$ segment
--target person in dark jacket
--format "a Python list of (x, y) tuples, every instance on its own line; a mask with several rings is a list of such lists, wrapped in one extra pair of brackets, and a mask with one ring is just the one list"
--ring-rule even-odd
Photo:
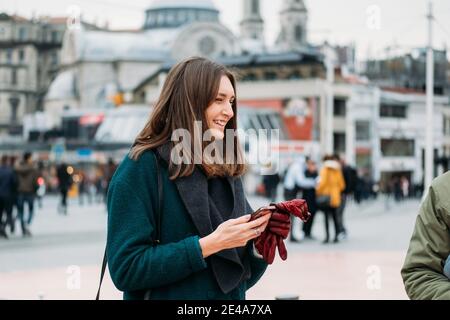
[[(236, 131), (235, 77), (223, 66), (203, 58), (194, 57), (185, 60), (174, 66), (168, 74), (150, 120), (138, 136), (129, 154), (122, 162), (115, 173), (110, 184), (107, 198), (108, 218), (107, 253), (110, 276), (117, 288), (124, 292), (124, 299), (245, 299), (246, 293), (262, 276), (268, 265), (255, 250), (253, 242), (266, 228), (271, 213), (267, 209), (260, 218), (250, 221), (250, 214), (253, 210), (247, 201), (241, 178), (246, 168)], [(162, 193), (158, 191), (157, 160), (162, 180)], [(161, 216), (159, 237), (156, 233), (156, 215)], [(212, 143), (202, 144), (202, 137), (210, 136)], [(158, 196), (162, 196), (162, 205), (158, 205)], [(229, 129), (234, 133), (225, 135), (225, 129)], [(153, 244), (157, 237), (161, 242)], [(211, 149), (215, 150), (213, 157)]]
[(311, 232), (315, 215), (317, 210), (316, 199), (316, 191), (315, 189), (317, 181), (318, 174), (316, 162), (308, 158), (306, 162), (307, 166), (304, 175), (305, 178), (302, 184), (303, 194), (303, 198), (307, 203), (309, 211), (311, 214), (311, 216), (307, 222), (303, 224), (303, 230), (305, 239), (313, 239)]
[(277, 198), (277, 194), (278, 186), (281, 180), (279, 175), (274, 164), (270, 163), (267, 167), (268, 172), (263, 177), (263, 181), (265, 192), (265, 196), (272, 202), (276, 202)]
[(114, 174), (117, 169), (117, 165), (112, 158), (109, 158), (105, 169), (104, 176), (104, 181), (105, 185), (104, 190), (104, 196), (103, 198), (106, 203), (107, 196), (107, 192), (109, 188), (109, 184), (111, 183), (112, 178)]
[(72, 178), (70, 173), (69, 172), (69, 166), (64, 162), (58, 166), (57, 170), (57, 174), (59, 190), (61, 195), (61, 201), (59, 206), (58, 207), (58, 211), (63, 214), (67, 216), (67, 195), (70, 188), (72, 184)]
[[(338, 234), (338, 238), (341, 240), (347, 237), (347, 230), (344, 224), (344, 213), (348, 198), (354, 194), (356, 189), (357, 180), (358, 178), (356, 169), (351, 166), (347, 164), (344, 158), (340, 158), (342, 169), (342, 173), (344, 178), (345, 184), (345, 188), (341, 195), (342, 197), (341, 204), (336, 213), (337, 215), (337, 221), (339, 230)], [(340, 157), (334, 156), (338, 159)]]
[[(12, 218), (10, 226), (11, 235), (15, 233), (15, 226), (16, 218), (18, 214), (18, 183), (17, 175), (14, 169), (16, 167), (17, 157), (15, 156), (10, 156), (8, 160), (9, 160), (9, 167), (13, 170), (14, 180), (14, 184), (13, 186), (11, 199), (12, 203), (12, 209), (11, 207), (12, 214)], [(16, 211), (17, 213), (15, 216), (14, 211)]]
[[(8, 164), (8, 157), (4, 154), (1, 159), (0, 170), (0, 237), (8, 238), (6, 231), (6, 225), (13, 226), (13, 219), (12, 215), (13, 203), (14, 190), (16, 182), (14, 173), (12, 169)], [(5, 214), (5, 220), (3, 217)]]
[[(15, 168), (18, 183), (17, 185), (18, 199), (17, 198), (18, 205), (18, 214), (21, 224), (22, 232), (23, 236), (31, 236), (31, 233), (29, 229), (34, 215), (34, 204), (35, 196), (38, 186), (37, 182), (38, 176), (38, 171), (36, 167), (33, 162), (32, 155), (30, 152), (25, 152), (23, 157), (23, 161)], [(25, 203), (28, 207), (28, 219), (25, 219), (24, 212)]]

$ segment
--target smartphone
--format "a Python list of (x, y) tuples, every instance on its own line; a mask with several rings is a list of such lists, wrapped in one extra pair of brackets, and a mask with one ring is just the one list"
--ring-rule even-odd
[(261, 207), (251, 214), (251, 217), (249, 221), (252, 221), (262, 216), (263, 212), (274, 208), (275, 207), (267, 206), (263, 206), (265, 207)]

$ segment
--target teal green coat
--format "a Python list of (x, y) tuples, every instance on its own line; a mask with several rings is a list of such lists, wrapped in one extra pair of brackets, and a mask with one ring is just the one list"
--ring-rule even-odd
[(174, 181), (169, 180), (167, 169), (160, 165), (163, 183), (163, 205), (160, 244), (153, 247), (151, 241), (154, 228), (154, 213), (158, 199), (156, 169), (153, 151), (146, 151), (136, 162), (127, 156), (118, 168), (110, 184), (107, 200), (108, 212), (107, 254), (110, 275), (116, 287), (124, 293), (124, 299), (143, 299), (146, 292), (150, 292), (149, 299), (169, 299), (245, 299), (245, 292), (260, 279), (267, 267), (266, 262), (254, 256), (250, 241), (247, 247), (251, 268), (251, 277), (226, 295), (220, 289), (207, 260), (203, 258), (199, 242), (198, 231), (184, 205)]

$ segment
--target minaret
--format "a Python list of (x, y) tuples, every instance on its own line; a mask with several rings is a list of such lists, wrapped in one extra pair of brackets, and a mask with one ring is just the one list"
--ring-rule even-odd
[(243, 0), (244, 6), (243, 14), (243, 18), (240, 24), (241, 28), (241, 39), (251, 39), (259, 41), (264, 45), (264, 33), (263, 35), (264, 27), (264, 22), (261, 16), (260, 11), (260, 0)]
[(280, 14), (281, 31), (276, 42), (278, 49), (285, 51), (289, 51), (299, 49), (307, 45), (307, 25), (308, 13), (303, 0), (283, 0), (282, 8)]

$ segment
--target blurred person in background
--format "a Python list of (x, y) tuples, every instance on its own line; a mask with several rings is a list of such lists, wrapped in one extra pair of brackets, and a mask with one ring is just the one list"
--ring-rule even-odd
[(284, 176), (283, 184), (284, 192), (284, 198), (286, 201), (291, 200), (297, 198), (299, 193), (302, 191), (298, 184), (299, 175), (303, 175), (305, 168), (305, 156), (299, 156), (289, 165)]
[(71, 175), (69, 172), (69, 166), (64, 162), (62, 162), (58, 167), (57, 169), (58, 185), (61, 196), (61, 201), (59, 205), (58, 206), (58, 212), (62, 214), (67, 215), (68, 212), (67, 207), (68, 207), (67, 200), (67, 195), (70, 188), (73, 182), (72, 179)]
[[(357, 181), (357, 173), (356, 169), (346, 163), (345, 159), (342, 157), (340, 157), (340, 163), (342, 168), (342, 172), (344, 179), (345, 184), (345, 188), (341, 195), (341, 204), (337, 210), (337, 217), (339, 230), (338, 235), (339, 241), (347, 237), (347, 231), (344, 225), (344, 213), (347, 201), (350, 197), (354, 195), (356, 187)], [(335, 158), (339, 158), (337, 155)]]
[(404, 176), (402, 176), (400, 181), (400, 185), (402, 194), (402, 199), (407, 199), (409, 196), (410, 184), (408, 179)]
[(90, 200), (88, 192), (87, 182), (87, 178), (85, 174), (81, 169), (78, 173), (78, 179), (79, 179), (77, 184), (78, 186), (78, 197), (79, 203), (80, 205), (84, 205), (85, 198), (87, 197), (90, 204)]
[(303, 198), (307, 203), (308, 208), (311, 216), (307, 222), (303, 224), (304, 239), (308, 239), (313, 240), (314, 238), (311, 233), (315, 215), (317, 210), (316, 199), (316, 187), (318, 179), (318, 175), (317, 166), (315, 162), (311, 159), (307, 158), (305, 171), (303, 180), (300, 181), (300, 185), (303, 191)]
[[(300, 194), (302, 190), (299, 183), (303, 178), (306, 166), (305, 161), (306, 161), (304, 156), (298, 156), (288, 167), (284, 176), (283, 184), (284, 198), (286, 201), (290, 200), (295, 199), (301, 196)], [(298, 242), (303, 238), (301, 221), (292, 217), (291, 218), (291, 230), (289, 238), (291, 242)]]
[(43, 173), (44, 169), (44, 165), (42, 161), (39, 161), (38, 164), (38, 174), (39, 176), (37, 181), (38, 185), (38, 190), (37, 188), (36, 196), (39, 209), (43, 207), (42, 202), (42, 200), (46, 192), (46, 187), (44, 178)]
[(12, 234), (15, 233), (15, 224), (16, 218), (18, 215), (18, 182), (17, 175), (14, 169), (16, 165), (17, 160), (17, 156), (10, 156), (9, 159), (9, 167), (13, 170), (14, 180), (14, 184), (12, 192), (12, 218), (10, 228)]
[(107, 198), (107, 194), (109, 187), (109, 185), (112, 179), (117, 168), (117, 165), (112, 158), (109, 158), (108, 161), (106, 168), (104, 179), (104, 190), (103, 188), (104, 194), (104, 201), (106, 204)]
[(0, 170), (0, 237), (8, 238), (6, 231), (6, 226), (9, 225), (11, 229), (13, 225), (13, 218), (12, 213), (15, 188), (16, 182), (14, 173), (8, 162), (8, 158), (5, 154), (1, 157)]
[(334, 241), (335, 243), (339, 242), (338, 235), (340, 230), (339, 227), (337, 215), (337, 209), (340, 207), (342, 199), (341, 195), (345, 188), (345, 183), (339, 159), (334, 156), (325, 156), (323, 160), (324, 161), (322, 169), (320, 171), (318, 184), (316, 188), (316, 195), (328, 200), (322, 202), (321, 209), (325, 215), (325, 226), (326, 236), (323, 243), (328, 243), (330, 238), (328, 221), (330, 217), (333, 219), (335, 230), (335, 236)]
[(272, 163), (271, 163), (267, 166), (268, 174), (263, 175), (263, 181), (265, 193), (265, 197), (269, 199), (272, 202), (276, 202), (278, 186), (281, 180), (279, 175), (276, 171), (276, 166)]
[[(30, 152), (25, 152), (21, 163), (14, 168), (17, 175), (17, 188), (18, 196), (17, 201), (18, 211), (18, 215), (21, 222), (22, 233), (24, 237), (31, 236), (30, 227), (34, 214), (34, 203), (36, 192), (38, 188), (37, 180), (39, 176), (38, 171), (34, 163)], [(25, 219), (25, 203), (28, 208), (28, 219)]]
[(397, 202), (401, 201), (402, 197), (402, 193), (400, 177), (396, 176), (393, 181), (394, 191), (394, 197), (396, 202)]
[(392, 179), (386, 179), (380, 182), (380, 192), (383, 194), (384, 198), (384, 207), (386, 211), (390, 210), (390, 203), (393, 191), (393, 183)]

